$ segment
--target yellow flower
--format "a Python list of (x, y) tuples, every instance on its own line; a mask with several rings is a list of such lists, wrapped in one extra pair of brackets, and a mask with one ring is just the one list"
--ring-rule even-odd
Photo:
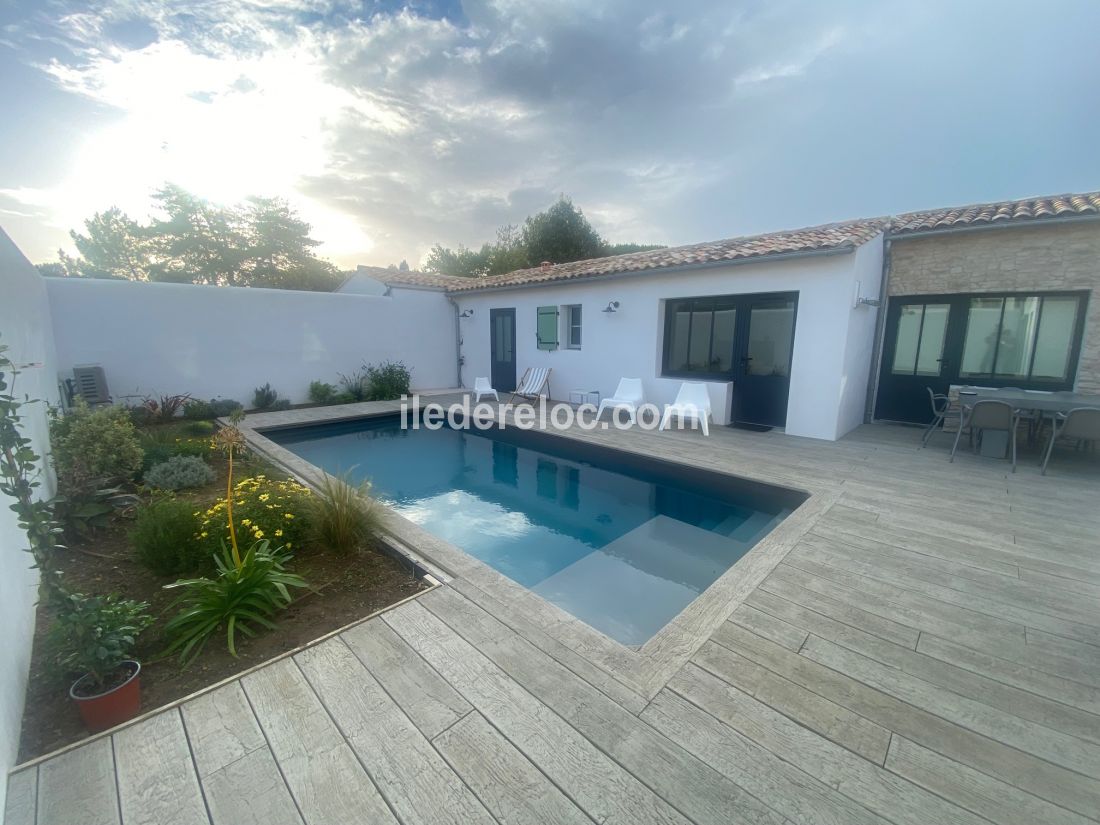
[(255, 529), (254, 531), (254, 535), (256, 539), (262, 539), (264, 535), (263, 531), (259, 529)]
[(270, 497), (270, 495), (266, 493), (259, 495), (259, 500), (262, 502), (266, 502)]
[(280, 528), (275, 530), (274, 534), (276, 537), (280, 537), (283, 535), (284, 531)]
[(292, 548), (292, 544), (291, 542), (287, 542), (285, 545), (286, 550), (287, 549), (291, 549)]
[(285, 519), (290, 520), (294, 519), (294, 515), (290, 513), (285, 513), (284, 516)]
[(241, 524), (244, 526), (248, 526), (252, 524), (252, 523), (251, 519), (241, 519)]
[(208, 532), (204, 530), (200, 534), (201, 537), (204, 538), (208, 537)]

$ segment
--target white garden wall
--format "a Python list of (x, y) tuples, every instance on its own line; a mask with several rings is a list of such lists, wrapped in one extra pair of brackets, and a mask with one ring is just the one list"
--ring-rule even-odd
[(457, 379), (454, 308), (440, 291), (394, 289), (386, 296), (59, 278), (46, 280), (54, 323), (59, 369), (68, 378), (74, 365), (102, 364), (111, 394), (118, 401), (130, 396), (187, 393), (200, 398), (226, 397), (250, 404), (254, 388), (269, 382), (282, 396), (296, 402), (306, 401), (309, 383), (314, 380), (337, 381), (338, 373), (349, 373), (364, 364), (397, 359), (411, 369), (414, 388), (453, 387)]
[[(7, 771), (15, 763), (33, 637), (38, 578), (31, 568), (25, 534), (17, 525), (15, 514), (8, 509), (11, 501), (6, 498), (0, 502), (0, 666), (0, 813), (4, 807)], [(47, 296), (42, 278), (6, 235), (0, 230), (0, 340), (9, 347), (8, 356), (22, 370), (15, 383), (16, 393), (57, 404), (56, 366)], [(25, 432), (32, 440), (35, 452), (48, 457), (48, 430), (45, 403), (37, 403), (23, 407)], [(46, 470), (41, 494), (48, 496), (53, 492), (52, 476)]]
[[(873, 307), (855, 306), (857, 280), (861, 281), (863, 296), (877, 297), (881, 272), (881, 238), (876, 238), (853, 252), (747, 263), (680, 272), (655, 272), (614, 278), (455, 296), (462, 311), (473, 310), (473, 316), (461, 320), (464, 385), (471, 386), (476, 376), (490, 376), (490, 308), (516, 307), (516, 343), (517, 377), (529, 366), (552, 366), (551, 397), (566, 401), (570, 389), (598, 389), (605, 398), (612, 394), (620, 377), (642, 378), (647, 401), (662, 405), (672, 401), (683, 379), (661, 377), (664, 300), (683, 297), (795, 291), (799, 293), (786, 430), (789, 434), (833, 440), (862, 423), (863, 395), (866, 391), (876, 311)], [(582, 304), (582, 348), (546, 351), (536, 348), (537, 306)], [(710, 382), (708, 386), (716, 422), (728, 424), (732, 387), (730, 383)], [(613, 299), (621, 302), (617, 313), (601, 312)]]

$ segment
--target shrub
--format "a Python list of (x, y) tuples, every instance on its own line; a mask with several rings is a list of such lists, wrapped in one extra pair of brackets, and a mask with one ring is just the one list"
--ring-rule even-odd
[(262, 386), (258, 387), (254, 390), (253, 401), (253, 406), (255, 409), (262, 410), (272, 407), (278, 399), (278, 392), (271, 387), (270, 383), (266, 383)]
[(143, 478), (154, 466), (161, 464), (176, 456), (205, 457), (212, 451), (210, 438), (196, 437), (179, 437), (175, 428), (165, 429), (149, 429), (140, 434), (144, 452), (142, 467)]
[(167, 654), (179, 653), (181, 664), (187, 665), (200, 653), (212, 635), (225, 628), (228, 650), (235, 658), (237, 630), (249, 637), (255, 635), (252, 624), (274, 630), (272, 617), (291, 602), (289, 587), (307, 587), (303, 578), (286, 571), (285, 566), (291, 556), (281, 548), (271, 550), (268, 540), (259, 540), (252, 545), (241, 560), (239, 568), (234, 562), (232, 551), (225, 546), (216, 558), (218, 573), (212, 578), (201, 578), (179, 581), (167, 587), (183, 589), (177, 603), (183, 609), (164, 626), (169, 639)]
[(229, 399), (211, 399), (210, 404), (215, 417), (226, 417), (230, 416), (239, 410), (243, 410), (243, 404), (237, 400)]
[(277, 399), (268, 409), (271, 411), (276, 411), (289, 409), (291, 405), (290, 399)]
[(99, 689), (113, 687), (122, 663), (131, 658), (138, 635), (153, 621), (148, 614), (148, 603), (129, 600), (120, 600), (115, 596), (87, 596), (80, 594), (70, 594), (63, 602), (56, 621), (51, 630), (51, 643), (58, 664), (72, 673), (88, 674), (89, 678), (84, 686), (92, 696)]
[(199, 399), (190, 399), (183, 405), (183, 417), (192, 421), (199, 421), (212, 419), (216, 417), (213, 410), (211, 402)]
[(54, 416), (49, 424), (53, 459), (61, 492), (70, 495), (78, 495), (114, 482), (129, 480), (142, 465), (143, 454), (135, 428), (125, 408), (115, 406), (89, 407), (79, 399), (73, 409), (63, 416)]
[(332, 401), (333, 404), (342, 404), (353, 403), (359, 400), (352, 394), (342, 390), (335, 395)]
[(195, 538), (199, 518), (192, 503), (169, 497), (155, 499), (138, 511), (130, 537), (140, 561), (157, 575), (167, 576), (192, 573), (211, 568), (211, 557), (206, 546)]
[(369, 388), (366, 371), (358, 370), (347, 375), (339, 374), (339, 382), (342, 389), (341, 395), (349, 400), (343, 403), (368, 401)]
[(164, 395), (159, 397), (144, 397), (142, 405), (149, 413), (147, 421), (155, 421), (166, 423), (173, 421), (190, 398), (190, 394)]
[[(234, 485), (233, 516), (238, 538), (243, 542), (265, 539), (278, 543), (290, 549), (299, 547), (309, 533), (310, 521), (309, 502), (311, 494), (307, 488), (290, 479), (277, 481), (260, 474), (242, 480)], [(201, 513), (198, 538), (206, 547), (206, 555), (218, 552), (223, 544), (230, 544), (231, 538), (226, 520), (228, 502), (223, 498)]]
[(202, 438), (210, 438), (215, 432), (215, 426), (213, 421), (205, 420), (195, 420), (187, 422), (180, 427), (180, 430), (190, 436)]
[(402, 362), (385, 362), (375, 366), (366, 366), (366, 377), (368, 400), (393, 400), (409, 393), (411, 378), (411, 373)]
[(210, 483), (215, 477), (214, 470), (201, 458), (196, 456), (176, 455), (161, 463), (152, 466), (144, 475), (144, 483), (149, 486), (165, 490), (175, 491), (188, 488), (200, 487)]
[(370, 545), (381, 530), (382, 511), (376, 501), (369, 496), (370, 486), (367, 482), (357, 485), (350, 483), (349, 476), (345, 475), (339, 478), (325, 475), (315, 494), (311, 496), (309, 509), (310, 517), (311, 536), (320, 546), (342, 553), (348, 553)]
[(309, 387), (309, 397), (311, 401), (317, 404), (331, 404), (337, 394), (337, 390), (335, 386), (327, 382), (321, 381), (312, 381)]
[(81, 536), (86, 536), (109, 525), (112, 517), (116, 512), (128, 512), (138, 503), (138, 496), (119, 487), (87, 487), (77, 491), (59, 494), (51, 500), (50, 505), (55, 517), (66, 530)]

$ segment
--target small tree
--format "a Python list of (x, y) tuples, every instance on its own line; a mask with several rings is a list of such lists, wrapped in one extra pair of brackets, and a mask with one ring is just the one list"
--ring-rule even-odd
[(599, 257), (603, 254), (603, 241), (584, 216), (582, 211), (573, 205), (571, 200), (563, 196), (548, 209), (526, 219), (522, 232), (523, 240), (530, 263), (536, 266), (544, 261), (561, 263)]

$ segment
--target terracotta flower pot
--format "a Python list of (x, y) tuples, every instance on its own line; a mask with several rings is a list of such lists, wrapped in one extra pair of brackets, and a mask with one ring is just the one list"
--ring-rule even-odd
[(104, 692), (90, 696), (80, 695), (80, 686), (89, 678), (87, 674), (74, 682), (70, 690), (70, 695), (78, 707), (84, 723), (89, 732), (95, 733), (113, 727), (137, 716), (140, 711), (140, 662), (129, 660), (122, 663), (131, 670), (131, 674), (124, 682)]

